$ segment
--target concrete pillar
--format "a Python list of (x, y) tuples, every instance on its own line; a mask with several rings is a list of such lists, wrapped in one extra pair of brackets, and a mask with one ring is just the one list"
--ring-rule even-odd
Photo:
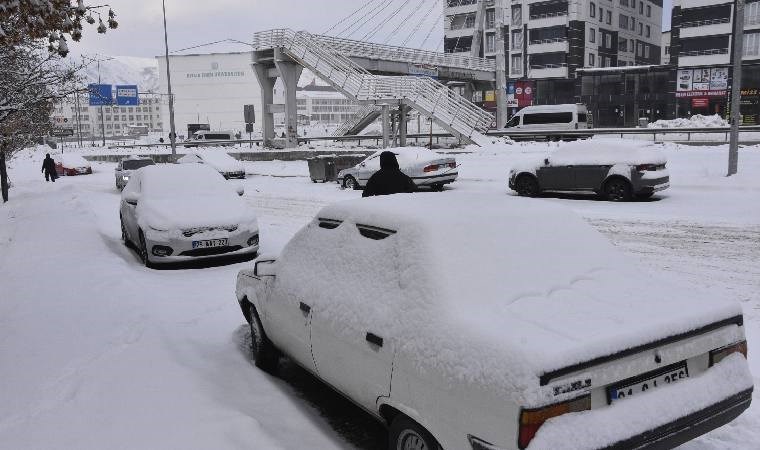
[(252, 66), (260, 86), (262, 103), (260, 111), (260, 120), (262, 131), (263, 147), (272, 147), (272, 143), (275, 137), (274, 126), (274, 116), (272, 110), (272, 106), (274, 99), (274, 86), (277, 78), (269, 78), (269, 68), (266, 64), (258, 63), (255, 51), (254, 53)]
[(279, 49), (275, 49), (275, 64), (282, 80), (285, 90), (285, 120), (286, 148), (298, 148), (298, 136), (297, 132), (298, 118), (298, 112), (296, 95), (298, 84), (303, 67), (293, 61), (285, 55)]
[(471, 102), (473, 101), (474, 88), (474, 84), (471, 82), (467, 82), (464, 84), (463, 91), (463, 95), (465, 99)]
[(382, 105), (382, 113), (381, 111), (382, 125), (383, 148), (389, 148), (390, 144), (390, 105)]
[(402, 104), (399, 109), (399, 142), (399, 146), (404, 147), (407, 145), (407, 135), (408, 117), (407, 119), (408, 108)]

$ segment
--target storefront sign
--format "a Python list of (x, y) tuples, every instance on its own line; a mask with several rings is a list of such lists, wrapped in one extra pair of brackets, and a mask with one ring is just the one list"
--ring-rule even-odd
[(717, 91), (709, 90), (707, 91), (698, 91), (680, 92), (676, 92), (675, 95), (676, 98), (683, 98), (706, 97), (727, 97), (727, 91), (723, 90)]
[(677, 71), (676, 96), (678, 98), (713, 96), (724, 95), (728, 87), (728, 67), (718, 67), (716, 68), (682, 69)]
[(516, 82), (515, 92), (515, 96), (518, 102), (518, 107), (523, 108), (521, 107), (531, 106), (533, 103), (533, 96), (534, 92), (533, 81), (522, 80)]
[(692, 108), (707, 108), (709, 105), (709, 99), (705, 98), (691, 98)]
[(410, 64), (408, 71), (409, 75), (420, 76), (424, 76), (437, 79), (439, 75), (439, 70), (435, 67), (426, 66), (415, 64)]

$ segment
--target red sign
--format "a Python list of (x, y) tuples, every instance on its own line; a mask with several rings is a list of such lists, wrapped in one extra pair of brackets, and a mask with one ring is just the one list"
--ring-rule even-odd
[(532, 81), (522, 80), (517, 80), (516, 83), (515, 93), (515, 97), (518, 102), (518, 107), (523, 108), (521, 107), (529, 106), (533, 105), (533, 99), (534, 89)]
[(707, 108), (709, 105), (709, 100), (706, 98), (691, 98), (692, 108)]

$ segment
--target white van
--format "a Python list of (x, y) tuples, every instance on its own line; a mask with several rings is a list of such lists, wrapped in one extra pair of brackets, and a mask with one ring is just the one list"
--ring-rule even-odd
[(559, 105), (547, 105), (529, 106), (524, 108), (515, 114), (507, 123), (505, 127), (520, 130), (571, 130), (592, 128), (591, 114), (589, 114), (586, 106), (582, 104), (563, 104)]
[(194, 133), (191, 139), (186, 140), (183, 146), (187, 148), (210, 145), (217, 145), (234, 146), (234, 144), (228, 142), (235, 140), (235, 134), (231, 131), (219, 131), (199, 130)]

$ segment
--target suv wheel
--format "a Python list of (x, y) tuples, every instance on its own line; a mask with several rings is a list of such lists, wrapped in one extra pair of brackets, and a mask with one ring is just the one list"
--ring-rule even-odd
[(607, 200), (617, 202), (629, 201), (631, 198), (631, 186), (629, 182), (620, 178), (614, 178), (606, 183), (604, 189), (604, 195)]
[(438, 450), (442, 448), (430, 433), (414, 421), (403, 415), (398, 415), (393, 421), (389, 431), (389, 450)]
[(266, 335), (260, 321), (255, 307), (251, 306), (250, 311), (251, 351), (254, 362), (257, 367), (265, 371), (270, 372), (274, 371), (277, 367), (279, 359), (279, 354), (271, 342)]

